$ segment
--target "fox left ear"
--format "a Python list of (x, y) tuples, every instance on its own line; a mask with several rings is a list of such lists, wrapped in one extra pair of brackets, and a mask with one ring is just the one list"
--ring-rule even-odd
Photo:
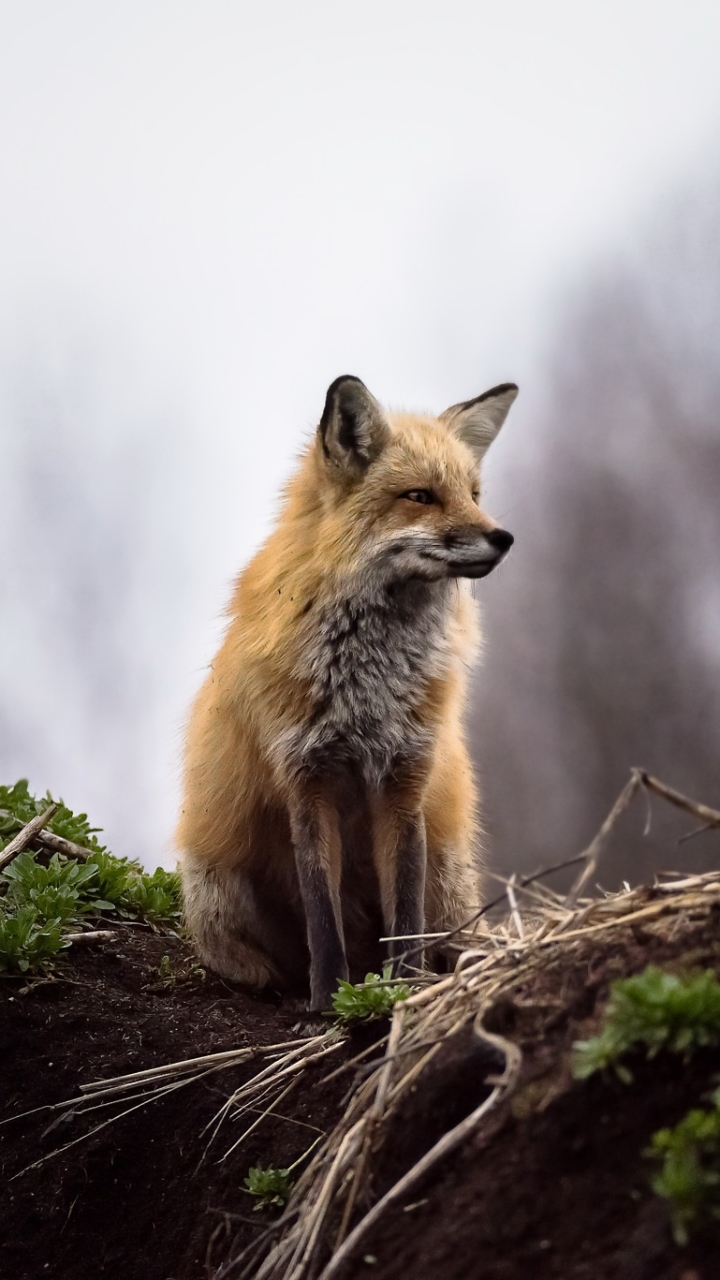
[(351, 375), (344, 375), (334, 381), (328, 389), (324, 410), (318, 429), (323, 451), (327, 459), (352, 472), (362, 472), (378, 456), (390, 438), (391, 430), (380, 406), (361, 380)]
[(449, 430), (467, 444), (480, 461), (501, 429), (510, 408), (518, 393), (518, 385), (507, 383), (494, 387), (475, 399), (452, 406), (440, 415), (440, 420), (446, 424)]

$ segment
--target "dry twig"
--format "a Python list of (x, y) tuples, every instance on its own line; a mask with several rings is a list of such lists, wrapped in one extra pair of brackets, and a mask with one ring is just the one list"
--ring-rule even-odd
[(57, 811), (57, 804), (52, 803), (43, 814), (39, 815), (33, 819), (21, 829), (0, 854), (0, 869), (4, 868), (13, 858), (23, 850), (38, 836), (42, 829)]

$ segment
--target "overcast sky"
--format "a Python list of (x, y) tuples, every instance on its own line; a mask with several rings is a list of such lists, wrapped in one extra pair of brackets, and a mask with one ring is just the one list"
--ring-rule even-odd
[[(177, 731), (214, 645), (230, 578), (267, 531), (280, 482), (322, 406), (326, 385), (341, 372), (356, 373), (388, 404), (439, 409), (506, 379), (521, 382), (522, 395), (489, 472), (500, 502), (511, 502), (513, 462), (528, 444), (558, 304), (603, 256), (632, 243), (646, 216), (718, 152), (720, 133), (720, 7), (715, 0), (521, 0), (427, 3), (417, 0), (249, 3), (236, 0), (5, 0), (0, 5), (0, 408), (6, 467), (12, 463), (14, 381), (19, 368), (44, 371), (52, 384), (86, 367), (97, 408), (78, 424), (98, 439), (158, 433), (163, 448), (177, 455), (189, 483), (163, 493), (156, 520), (175, 525), (186, 555), (189, 601), (170, 658), (158, 638), (151, 656), (163, 694), (162, 728), (152, 763), (161, 796), (150, 826), (153, 845), (166, 843), (171, 822)], [(84, 808), (103, 804), (90, 760), (49, 757), (37, 787), (49, 786)], [(39, 645), (12, 674), (16, 684), (53, 686)], [(58, 715), (70, 715), (56, 689)]]

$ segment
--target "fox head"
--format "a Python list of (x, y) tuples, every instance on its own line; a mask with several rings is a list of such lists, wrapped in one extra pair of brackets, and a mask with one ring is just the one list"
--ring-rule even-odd
[(333, 526), (355, 545), (358, 567), (371, 568), (373, 577), (387, 582), (416, 579), (428, 581), (485, 577), (501, 562), (513, 543), (513, 536), (480, 509), (480, 469), (485, 453), (499, 431), (519, 389), (513, 384), (503, 384), (470, 401), (454, 405), (438, 417), (385, 412), (360, 379), (347, 375), (331, 383), (316, 438), (315, 460), (326, 501), (326, 537), (333, 542)]

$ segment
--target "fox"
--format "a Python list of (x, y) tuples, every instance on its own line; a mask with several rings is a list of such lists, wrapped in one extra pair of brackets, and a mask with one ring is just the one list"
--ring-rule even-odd
[(478, 650), (479, 634), (471, 582), (486, 576), (508, 555), (514, 537), (480, 508), (481, 465), (519, 390), (509, 382), (436, 415), (385, 411), (359, 378), (346, 374), (330, 384), (318, 426), (286, 488), (275, 528), (236, 581), (227, 631), (191, 712), (186, 738), (181, 813), (177, 831), (187, 923), (204, 964), (226, 978), (260, 989), (310, 991), (310, 1011), (327, 1010), (339, 982), (379, 964), (385, 938), (396, 975), (423, 967), (422, 939), (456, 929), (478, 912), (481, 896), (478, 797), (463, 726), (468, 669)]

